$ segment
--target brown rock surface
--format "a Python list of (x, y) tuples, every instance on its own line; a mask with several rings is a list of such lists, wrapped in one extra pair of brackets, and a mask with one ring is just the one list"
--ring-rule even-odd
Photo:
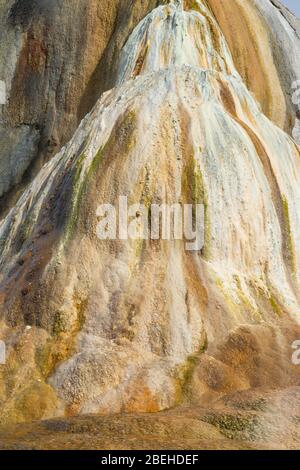
[[(0, 79), (5, 81), (8, 93), (8, 104), (2, 110), (0, 124), (1, 147), (0, 152), (0, 214), (13, 204), (24, 187), (32, 178), (44, 162), (53, 156), (71, 137), (81, 120), (92, 107), (103, 91), (113, 87), (116, 76), (116, 68), (120, 51), (133, 27), (153, 8), (164, 0), (135, 0), (129, 9), (127, 0), (84, 0), (67, 2), (39, 0), (6, 0), (0, 2), (1, 24), (0, 39)], [(261, 2), (232, 0), (206, 0), (221, 27), (235, 59), (235, 64), (248, 86), (262, 105), (263, 111), (281, 127), (291, 133), (296, 111), (291, 102), (291, 82), (297, 78), (291, 69), (289, 45), (283, 40), (279, 45), (276, 31), (259, 10)], [(299, 31), (299, 22), (280, 7), (295, 30)], [(186, 7), (193, 7), (193, 1), (186, 0)], [(296, 71), (300, 64), (294, 64)]]
[(0, 79), (6, 82), (8, 101), (1, 111), (0, 130), (1, 141), (0, 158), (0, 198), (1, 203), (0, 212), (5, 211), (17, 198), (25, 184), (32, 179), (43, 163), (53, 156), (70, 139), (81, 120), (92, 107), (103, 91), (113, 87), (116, 64), (120, 50), (134, 26), (157, 4), (156, 0), (136, 1), (131, 9), (127, 0), (72, 0), (65, 2), (58, 0), (6, 0), (0, 2), (1, 29), (0, 34)]
[[(300, 215), (300, 169), (299, 148), (290, 135), (296, 112), (291, 103), (289, 83), (296, 78), (300, 43), (295, 20), (268, 0), (199, 1), (169, 2), (135, 1), (130, 9), (127, 2), (75, 1), (72, 10), (69, 3), (39, 1), (0, 3), (3, 13), (0, 71), (5, 69), (9, 100), (2, 110), (3, 155), (0, 159), (6, 196), (4, 211), (11, 204), (12, 210), (0, 221), (0, 337), (8, 347), (6, 364), (0, 366), (0, 422), (8, 428), (2, 447), (85, 447), (90, 430), (96, 427), (102, 435), (87, 445), (95, 448), (124, 447), (116, 436), (121, 421), (133, 448), (157, 445), (157, 434), (164, 436), (161, 447), (175, 446), (213, 448), (276, 447), (291, 432), (294, 437), (286, 443), (286, 449), (299, 446), (299, 366), (292, 363), (292, 343), (300, 337)], [(118, 204), (118, 196), (127, 196), (130, 203), (202, 204), (204, 209), (205, 241), (202, 250), (188, 251), (184, 240), (99, 240), (99, 204)], [(183, 445), (167, 435), (167, 421), (175, 434), (191, 426), (198, 439), (185, 436)], [(16, 440), (11, 423), (54, 418), (62, 419), (21, 426)], [(141, 429), (149, 429), (149, 438), (134, 440)], [(89, 415), (115, 414), (114, 418)], [(139, 207), (132, 217), (141, 218)], [(116, 427), (111, 433), (108, 423)]]

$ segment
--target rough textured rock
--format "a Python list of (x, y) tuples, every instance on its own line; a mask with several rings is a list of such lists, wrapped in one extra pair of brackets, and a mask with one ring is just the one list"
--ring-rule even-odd
[[(103, 92), (113, 87), (116, 79), (116, 69), (121, 48), (135, 25), (152, 9), (165, 0), (136, 0), (132, 3), (128, 0), (72, 0), (68, 3), (57, 0), (1, 0), (0, 5), (0, 79), (5, 81), (8, 94), (8, 104), (0, 110), (0, 133), (2, 145), (0, 151), (0, 216), (15, 202), (26, 185), (46, 161), (54, 155), (71, 137), (81, 120), (92, 107)], [(267, 116), (290, 133), (294, 123), (296, 110), (291, 103), (291, 84), (300, 65), (292, 29), (299, 35), (299, 22), (275, 1), (207, 0), (220, 25), (235, 59), (236, 66), (250, 90), (254, 92)], [(193, 7), (196, 2), (185, 0), (186, 7)], [(292, 27), (288, 34), (285, 17)]]
[(277, 449), (283, 450), (299, 448), (299, 419), (295, 418), (295, 409), (299, 409), (299, 388), (289, 388), (284, 392), (276, 390), (263, 390), (259, 389), (229, 394), (215, 403), (206, 407), (185, 407), (153, 414), (127, 414), (108, 416), (92, 415), (22, 424), (0, 427), (0, 449), (27, 450), (31, 449), (42, 450), (68, 449), (123, 450), (149, 449), (162, 450), (196, 449), (207, 450), (247, 450), (260, 449), (264, 450)]
[[(2, 144), (0, 151), (0, 197), (2, 213), (16, 199), (24, 186), (40, 168), (43, 163), (56, 153), (71, 137), (83, 117), (95, 103), (103, 91), (111, 87), (114, 79), (114, 70), (120, 49), (134, 26), (151, 9), (157, 4), (154, 0), (136, 1), (131, 9), (129, 0), (72, 0), (65, 2), (58, 0), (6, 0), (0, 2), (0, 79), (5, 81), (8, 95), (8, 103), (2, 110), (0, 117), (0, 136)], [(17, 184), (17, 189), (9, 192)]]
[[(300, 178), (299, 148), (288, 133), (294, 115), (281, 74), (283, 42), (276, 49), (271, 40), (276, 31), (281, 39), (285, 33), (277, 24), (278, 9), (267, 2), (197, 0), (158, 6), (137, 2), (133, 13), (121, 17), (127, 26), (116, 30), (103, 56), (107, 71), (101, 62), (90, 81), (90, 105), (103, 86), (116, 85), (104, 93), (81, 123), (68, 144), (41, 169), (0, 225), (0, 288), (1, 336), (7, 344), (7, 364), (1, 368), (0, 395), (3, 422), (88, 413), (137, 412), (156, 412), (181, 404), (197, 406), (215, 403), (236, 392), (279, 389), (297, 397), (300, 371), (291, 361), (291, 343), (299, 337), (300, 216), (299, 212)], [(203, 203), (205, 211), (205, 245), (201, 252), (186, 252), (184, 241), (99, 240), (97, 236), (97, 207), (102, 203), (117, 204), (119, 195), (128, 196), (130, 203)], [(299, 39), (292, 25), (281, 15), (285, 24), (286, 44), (299, 51)], [(290, 54), (287, 77), (293, 79), (299, 58)], [(82, 111), (76, 91), (77, 120)], [(228, 16), (232, 20), (235, 42), (228, 25)], [(149, 9), (150, 13), (138, 24), (138, 18)], [(259, 39), (251, 45), (254, 29)], [(128, 38), (124, 45), (125, 30)]]
[(294, 126), (297, 109), (293, 104), (291, 98), (293, 81), (299, 77), (300, 60), (299, 55), (300, 23), (288, 10), (277, 1), (263, 0), (235, 0), (228, 2), (224, 0), (209, 0), (209, 4), (225, 36), (231, 51), (235, 59), (235, 64), (245, 83), (255, 96), (261, 105), (264, 113), (280, 127), (290, 133)]

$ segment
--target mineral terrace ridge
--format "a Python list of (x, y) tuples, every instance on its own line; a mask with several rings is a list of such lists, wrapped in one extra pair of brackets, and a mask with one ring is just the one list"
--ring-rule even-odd
[[(187, 0), (183, 1), (127, 0), (0, 0), (0, 79), (6, 84), (7, 102), (0, 107), (0, 337), (6, 346), (6, 363), (0, 366), (0, 448), (126, 448), (159, 448), (300, 448), (300, 366), (292, 362), (292, 343), (300, 337), (300, 149), (292, 136), (300, 111), (293, 101), (293, 83), (300, 79), (300, 23), (278, 0)], [(120, 195), (127, 196), (130, 203), (204, 204), (205, 217), (205, 244), (200, 252), (187, 251), (183, 240), (100, 240), (96, 233), (98, 204), (116, 204)]]

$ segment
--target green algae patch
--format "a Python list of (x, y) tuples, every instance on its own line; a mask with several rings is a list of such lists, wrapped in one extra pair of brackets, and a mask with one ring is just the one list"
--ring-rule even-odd
[(234, 287), (232, 287), (232, 290), (227, 289), (222, 279), (218, 277), (215, 273), (211, 273), (212, 279), (214, 285), (222, 296), (224, 302), (223, 306), (233, 315), (238, 319), (244, 318), (245, 313), (248, 317), (248, 318), (256, 322), (262, 321), (264, 317), (261, 310), (253, 305), (243, 289), (242, 285), (241, 280), (238, 275), (233, 275), (232, 278), (234, 281)]
[(18, 252), (29, 239), (32, 233), (33, 221), (29, 214), (27, 216), (21, 226), (18, 235), (17, 246), (17, 250)]
[(245, 293), (242, 287), (241, 281), (239, 277), (240, 276), (234, 275), (233, 277), (234, 281), (235, 281), (237, 294), (240, 301), (244, 306), (245, 308), (253, 319), (257, 321), (261, 321), (263, 318), (261, 312), (252, 305), (249, 299)]
[(269, 301), (271, 305), (273, 312), (279, 317), (283, 316), (282, 315), (282, 311), (274, 296), (271, 294)]
[(66, 243), (70, 241), (73, 238), (76, 226), (79, 218), (80, 210), (84, 195), (87, 195), (88, 186), (91, 180), (97, 172), (106, 154), (111, 152), (112, 156), (120, 156), (127, 155), (132, 149), (134, 145), (134, 140), (132, 137), (133, 132), (136, 127), (137, 118), (134, 111), (128, 111), (120, 122), (116, 130), (112, 132), (105, 145), (102, 146), (93, 158), (87, 170), (83, 173), (83, 166), (86, 156), (84, 153), (79, 156), (77, 160), (72, 178), (72, 194), (70, 206), (65, 227), (65, 235), (64, 239)]
[(5, 414), (2, 418), (6, 421), (11, 423), (16, 422), (23, 422), (36, 420), (40, 420), (53, 414), (59, 403), (59, 400), (53, 388), (49, 385), (45, 383), (37, 381), (34, 381), (18, 395), (15, 398), (11, 408)]
[(71, 205), (66, 223), (65, 230), (65, 241), (67, 242), (71, 240), (74, 234), (75, 229), (79, 218), (80, 208), (83, 198), (84, 194), (86, 193), (87, 185), (89, 179), (97, 170), (99, 166), (103, 156), (103, 150), (101, 147), (95, 156), (86, 174), (83, 176), (83, 163), (86, 158), (85, 154), (80, 155), (76, 163), (76, 167), (75, 172), (72, 179), (72, 190)]
[(291, 270), (293, 274), (296, 272), (296, 255), (294, 243), (291, 226), (290, 220), (289, 205), (286, 196), (282, 195), (282, 203), (284, 219), (284, 240), (288, 257), (288, 262)]
[[(241, 307), (241, 305), (234, 301), (232, 294), (226, 287), (223, 282), (221, 278), (218, 277), (215, 273), (211, 273), (211, 275), (213, 283), (217, 290), (222, 296), (224, 304), (224, 307), (233, 315), (237, 318), (240, 318), (242, 314)], [(240, 299), (237, 292), (237, 296), (240, 302)]]
[(187, 10), (194, 10), (199, 12), (201, 11), (199, 7), (199, 5), (196, 0), (185, 0), (184, 4), (184, 8)]
[(182, 178), (182, 193), (184, 196), (187, 204), (193, 204), (193, 221), (195, 224), (196, 206), (198, 204), (202, 204), (204, 207), (204, 223), (205, 227), (204, 234), (204, 242), (203, 255), (205, 259), (208, 259), (210, 251), (209, 248), (211, 236), (211, 228), (208, 208), (209, 204), (208, 195), (201, 170), (199, 164), (194, 156), (191, 156), (183, 169)]
[(217, 427), (222, 434), (226, 437), (230, 439), (250, 440), (251, 441), (257, 439), (258, 434), (260, 434), (259, 419), (255, 414), (244, 414), (240, 413), (234, 414), (226, 414), (212, 413), (204, 416), (202, 420)]
[(70, 337), (67, 333), (60, 333), (60, 334), (49, 339), (46, 344), (39, 348), (35, 352), (35, 362), (38, 369), (42, 377), (46, 380), (50, 377), (57, 366), (61, 363), (68, 359), (74, 352), (74, 333), (72, 333)]
[(199, 351), (187, 357), (185, 363), (180, 366), (178, 376), (178, 380), (176, 392), (176, 405), (180, 405), (184, 400), (185, 398), (189, 396), (190, 390), (189, 390), (197, 364), (198, 364), (201, 357), (206, 351), (208, 347), (208, 341), (206, 333), (204, 335), (203, 341), (199, 349)]
[(69, 358), (75, 350), (75, 340), (77, 335), (82, 329), (85, 322), (85, 313), (88, 301), (87, 299), (83, 300), (76, 299), (74, 295), (74, 304), (77, 315), (75, 321), (71, 326), (67, 325), (60, 312), (56, 312), (53, 323), (52, 330), (52, 337), (48, 339), (44, 345), (36, 349), (35, 354), (35, 362), (41, 375), (46, 379), (52, 374), (57, 365)]
[(75, 172), (72, 179), (72, 194), (70, 207), (68, 216), (65, 227), (65, 240), (68, 241), (72, 238), (77, 221), (79, 214), (79, 206), (82, 198), (83, 192), (83, 185), (81, 177), (82, 173), (83, 163), (86, 157), (83, 153), (79, 157), (76, 163)]

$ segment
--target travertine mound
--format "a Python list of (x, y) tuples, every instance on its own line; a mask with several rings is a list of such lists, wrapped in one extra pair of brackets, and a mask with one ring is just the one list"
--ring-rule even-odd
[[(296, 112), (290, 104), (286, 77), (293, 80), (298, 66), (299, 36), (291, 20), (269, 1), (202, 1), (171, 2), (154, 8), (148, 2), (135, 2), (137, 13), (127, 16), (127, 32), (137, 23), (124, 45), (115, 30), (113, 42), (118, 58), (114, 66), (114, 53), (108, 49), (109, 64), (107, 77), (95, 88), (92, 101), (106, 82), (115, 87), (104, 93), (81, 123), (69, 143), (41, 169), (0, 224), (0, 286), (1, 336), (7, 344), (7, 364), (0, 368), (1, 420), (7, 422), (86, 413), (155, 412), (182, 404), (205, 405), (235, 392), (290, 388), (296, 392), (299, 381), (299, 368), (291, 362), (293, 341), (300, 338), (299, 316), (300, 222), (300, 150), (290, 135)], [(97, 207), (103, 203), (117, 204), (120, 195), (128, 196), (129, 203), (203, 204), (205, 212), (205, 247), (199, 252), (186, 251), (184, 241), (99, 240), (97, 236)], [(78, 114), (69, 127), (70, 133), (80, 115), (80, 93), (76, 90), (74, 100), (64, 99), (65, 106), (73, 103)], [(10, 21), (22, 21), (33, 14), (29, 8), (21, 14), (15, 4), (16, 14), (10, 13)], [(284, 47), (290, 47), (291, 53), (283, 66)], [(140, 21), (136, 21), (145, 11), (138, 8), (139, 3), (150, 13)], [(54, 122), (61, 129), (58, 112)], [(229, 28), (227, 16), (235, 26)]]

